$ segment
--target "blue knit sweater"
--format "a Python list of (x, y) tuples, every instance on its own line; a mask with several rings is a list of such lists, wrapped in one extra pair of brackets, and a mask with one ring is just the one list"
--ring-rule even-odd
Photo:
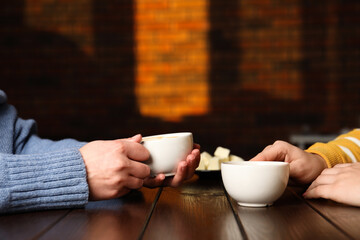
[(24, 120), (17, 117), (17, 113), (14, 107), (6, 103), (7, 98), (4, 92), (0, 89), (0, 213), (10, 212), (27, 211), (47, 209), (81, 207), (87, 203), (89, 191), (86, 179), (86, 173), (84, 163), (81, 155), (78, 149), (85, 144), (71, 139), (66, 139), (59, 141), (53, 141), (39, 138), (36, 134), (36, 123), (32, 120)]

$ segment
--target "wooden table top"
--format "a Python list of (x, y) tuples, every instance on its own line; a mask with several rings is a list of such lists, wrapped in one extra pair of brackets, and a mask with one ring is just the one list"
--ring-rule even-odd
[(5, 215), (0, 215), (0, 239), (97, 239), (187, 239), (330, 239), (360, 239), (360, 208), (343, 205), (325, 199), (305, 200), (300, 195), (305, 189), (301, 187), (289, 185), (281, 198), (270, 207), (256, 208), (240, 207), (228, 195), (223, 187), (220, 175), (215, 174), (210, 176), (196, 175), (190, 180), (178, 188), (159, 188), (153, 189), (143, 188), (138, 191), (134, 191), (123, 198), (105, 201), (91, 202), (83, 209), (69, 209), (33, 212)]

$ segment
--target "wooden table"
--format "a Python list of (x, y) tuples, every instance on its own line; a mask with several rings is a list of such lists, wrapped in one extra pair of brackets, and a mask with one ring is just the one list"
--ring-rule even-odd
[(360, 208), (346, 206), (322, 199), (306, 201), (301, 196), (304, 188), (289, 185), (282, 197), (273, 206), (264, 208), (248, 208), (239, 206), (225, 193), (219, 173), (208, 176), (204, 175), (194, 177), (179, 188), (165, 188), (149, 189), (145, 188), (131, 193), (124, 198), (90, 203), (83, 209), (70, 209), (33, 212), (0, 216), (0, 239), (91, 239), (176, 239), (272, 239), (360, 239)]

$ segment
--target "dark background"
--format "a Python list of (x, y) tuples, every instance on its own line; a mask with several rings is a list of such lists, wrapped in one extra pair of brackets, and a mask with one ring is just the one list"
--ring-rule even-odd
[[(181, 121), (173, 122), (151, 117), (142, 116), (139, 112), (134, 91), (136, 74), (135, 35), (135, 1), (102, 1), (98, 0), (78, 1), (91, 9), (91, 25), (93, 40), (93, 54), (89, 56), (79, 42), (86, 44), (87, 39), (77, 39), (76, 30), (71, 38), (50, 27), (46, 29), (32, 27), (28, 22), (29, 13), (40, 12), (38, 21), (45, 25), (47, 21), (61, 20), (61, 15), (52, 14), (62, 12), (60, 1), (46, 1), (7, 1), (0, 3), (0, 88), (6, 92), (10, 103), (16, 106), (22, 118), (33, 118), (39, 123), (39, 136), (54, 139), (68, 137), (88, 141), (95, 139), (110, 139), (128, 137), (137, 133), (147, 135), (167, 132), (190, 131), (194, 133), (195, 141), (201, 144), (204, 150), (213, 152), (218, 145), (231, 148), (231, 152), (248, 159), (269, 144), (278, 139), (288, 140), (292, 133), (338, 134), (344, 128), (351, 129), (359, 126), (360, 91), (360, 1), (257, 1), (252, 2), (229, 0), (207, 0), (209, 69), (208, 73), (210, 112), (201, 116), (185, 116)], [(288, 98), (275, 97), (270, 91), (259, 91), (263, 88), (261, 79), (270, 79), (272, 83), (279, 76), (287, 76), (287, 72), (297, 72), (302, 80), (300, 97)], [(244, 56), (247, 46), (251, 46), (253, 32), (268, 36), (282, 34), (283, 38), (264, 38), (257, 47), (259, 60), (264, 53), (274, 57), (261, 62), (268, 62), (271, 69), (268, 74), (249, 68)], [(296, 58), (282, 58), (281, 54), (294, 48), (292, 39), (286, 36), (296, 33), (301, 55)], [(74, 20), (78, 21), (83, 16), (77, 4), (77, 13), (72, 13), (72, 2), (68, 1), (64, 14), (74, 14)], [(258, 82), (258, 89), (244, 88), (242, 84), (244, 80)], [(279, 83), (275, 83), (274, 89), (292, 90), (279, 78)], [(295, 23), (289, 8), (299, 17)], [(282, 22), (277, 21), (278, 14), (283, 14)]]

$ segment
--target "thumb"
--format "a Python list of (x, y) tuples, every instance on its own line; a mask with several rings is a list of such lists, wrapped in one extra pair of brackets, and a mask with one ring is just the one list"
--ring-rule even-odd
[(141, 134), (137, 134), (127, 139), (131, 141), (140, 143), (142, 139), (142, 135)]

